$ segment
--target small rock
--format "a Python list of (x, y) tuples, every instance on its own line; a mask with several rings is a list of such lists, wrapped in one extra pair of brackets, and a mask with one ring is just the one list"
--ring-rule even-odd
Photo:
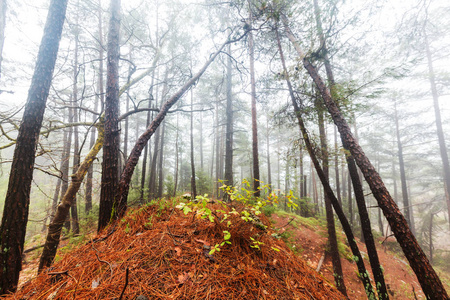
[(135, 300), (149, 300), (146, 296), (142, 295), (140, 295), (136, 297)]

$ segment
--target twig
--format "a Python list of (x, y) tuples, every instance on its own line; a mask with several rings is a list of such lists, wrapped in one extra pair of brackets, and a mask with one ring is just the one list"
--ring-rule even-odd
[(99, 251), (94, 247), (94, 243), (92, 242), (91, 244), (92, 248), (96, 251), (95, 253), (97, 258), (99, 262), (106, 263), (110, 268), (111, 276), (111, 280), (113, 275), (113, 270), (112, 265), (108, 262), (100, 259), (99, 254), (98, 256)]
[(413, 284), (411, 284), (414, 297), (415, 300), (418, 300), (417, 295), (416, 297), (415, 289)]
[(289, 225), (295, 218), (293, 216), (290, 221), (285, 225), (281, 227), (280, 228), (280, 229), (285, 227)]
[(114, 225), (110, 232), (108, 232), (108, 234), (104, 237), (100, 238), (96, 238), (88, 242), (88, 244), (91, 243), (95, 243), (106, 240), (107, 238), (115, 232), (116, 228), (116, 224), (114, 224)]
[(125, 284), (120, 296), (118, 300), (122, 300), (122, 296), (123, 297), (125, 291), (128, 284), (129, 272), (129, 268), (127, 267), (126, 269)]
[(316, 272), (319, 272), (321, 268), (325, 258), (326, 250), (323, 255), (321, 257), (319, 261), (318, 265), (316, 269)]
[(175, 239), (175, 237), (183, 238), (183, 236), (175, 235), (172, 234), (170, 230), (169, 226), (168, 227), (167, 225), (168, 233), (172, 238), (176, 245), (178, 244), (182, 244), (183, 243)]
[(392, 234), (388, 236), (383, 240), (384, 241), (380, 244), (384, 244), (385, 241), (390, 237), (394, 236), (394, 234)]

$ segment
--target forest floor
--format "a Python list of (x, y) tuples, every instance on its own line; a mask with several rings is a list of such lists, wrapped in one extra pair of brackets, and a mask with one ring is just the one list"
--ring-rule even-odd
[[(318, 275), (315, 270), (325, 250), (327, 240), (325, 222), (312, 218), (305, 218), (278, 211), (272, 214), (269, 220), (261, 216), (264, 225), (270, 225), (266, 233), (235, 217), (230, 227), (222, 227), (203, 219), (193, 218), (193, 214), (184, 215), (178, 208), (148, 206), (144, 208), (131, 210), (110, 236), (111, 228), (97, 235), (93, 233), (61, 242), (61, 247), (51, 272), (67, 272), (67, 274), (50, 276), (45, 273), (36, 278), (36, 272), (40, 251), (28, 252), (21, 276), (19, 292), (10, 299), (71, 299), (76, 295), (75, 299), (118, 299), (126, 280), (126, 267), (130, 268), (129, 283), (123, 299), (136, 299), (140, 295), (146, 295), (152, 299), (207, 299), (310, 299), (312, 293), (315, 299), (340, 299), (339, 293), (332, 287), (333, 281), (331, 261), (326, 257)], [(380, 238), (378, 249), (379, 257), (385, 272), (391, 299), (425, 299), (415, 276), (402, 254), (394, 238)], [(342, 232), (338, 232), (346, 288), (350, 299), (367, 299), (357, 274), (357, 269)], [(223, 241), (223, 232), (227, 228), (231, 234), (231, 245), (226, 245), (211, 256), (205, 249)], [(262, 242), (260, 250), (250, 247), (252, 243), (251, 236)], [(369, 270), (369, 265), (364, 244), (357, 241)], [(439, 274), (450, 292), (449, 274)], [(281, 240), (271, 236), (281, 236)], [(302, 275), (296, 277), (293, 273)]]
[[(282, 234), (290, 247), (314, 269), (316, 269), (321, 258), (325, 251), (327, 240), (326, 226), (315, 219), (311, 218), (303, 218), (282, 212), (272, 214), (271, 219), (275, 227), (280, 229), (279, 233)], [(399, 246), (394, 237), (386, 238), (378, 238), (377, 248), (380, 261), (384, 270), (386, 283), (391, 299), (426, 299), (414, 273), (410, 267)], [(345, 237), (343, 232), (339, 233), (341, 260), (347, 292), (350, 299), (368, 299), (365, 295), (364, 289), (358, 276), (356, 264), (352, 260), (352, 255), (349, 248), (344, 243)], [(319, 273), (321, 274), (331, 282), (334, 282), (331, 258), (326, 256)], [(373, 277), (367, 255), (367, 251), (364, 244), (357, 239), (358, 246), (364, 257), (366, 267), (369, 271), (372, 279)], [(437, 271), (448, 292), (450, 292), (450, 274)]]

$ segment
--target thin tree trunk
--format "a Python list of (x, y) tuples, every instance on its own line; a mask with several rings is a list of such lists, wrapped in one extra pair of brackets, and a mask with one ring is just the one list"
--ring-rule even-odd
[(197, 195), (196, 182), (195, 164), (194, 155), (194, 140), (193, 135), (194, 137), (193, 128), (193, 92), (191, 89), (191, 95), (190, 93), (191, 98), (191, 102), (190, 125), (190, 153), (191, 173), (191, 199), (195, 199)]
[(163, 168), (164, 156), (164, 147), (165, 127), (165, 121), (162, 122), (161, 142), (159, 154), (159, 166), (158, 168), (159, 172), (158, 181), (158, 185), (157, 198), (162, 198), (163, 194), (163, 189), (164, 189), (163, 185), (164, 179), (163, 172), (164, 172)]
[(177, 113), (176, 120), (176, 130), (175, 149), (175, 156), (176, 156), (174, 180), (174, 188), (173, 195), (171, 196), (175, 197), (177, 192), (178, 185), (179, 167), (179, 116)]
[(334, 127), (334, 151), (335, 149), (334, 158), (335, 177), (336, 181), (336, 191), (337, 197), (341, 206), (342, 206), (342, 202), (340, 186), (339, 167), (339, 154), (338, 149), (337, 134), (337, 130), (335, 126)]
[(391, 197), (381, 178), (356, 141), (352, 133), (348, 124), (337, 106), (334, 102), (329, 91), (315, 68), (304, 55), (288, 26), (286, 17), (283, 14), (282, 18), (285, 25), (287, 35), (293, 44), (298, 53), (303, 59), (303, 64), (320, 91), (326, 106), (339, 130), (343, 145), (345, 149), (349, 150), (358, 165), (371, 189), (373, 194), (389, 223), (394, 234), (419, 281), (426, 296), (431, 299), (449, 299), (447, 293), (440, 280), (407, 224), (406, 220)]
[[(332, 259), (333, 271), (333, 275), (335, 279), (336, 287), (345, 295), (347, 295), (346, 287), (345, 285), (339, 252), (338, 247), (333, 210), (331, 202), (326, 192), (324, 192), (324, 198), (326, 215), (328, 236), (328, 241), (329, 249), (328, 253)], [(316, 103), (316, 108), (318, 115), (318, 122), (321, 146), (322, 168), (325, 178), (329, 183), (329, 157), (323, 114), (322, 107)]]
[(259, 190), (260, 182), (259, 157), (258, 148), (258, 137), (257, 122), (256, 99), (256, 85), (254, 65), (254, 45), (252, 27), (253, 18), (252, 13), (252, 9), (249, 1), (248, 0), (249, 10), (249, 19), (247, 24), (250, 29), (248, 36), (249, 57), (250, 63), (251, 90), (251, 104), (252, 126), (252, 151), (253, 185), (254, 197), (260, 197), (260, 188)]
[(404, 163), (403, 154), (403, 148), (402, 143), (400, 138), (399, 123), (396, 105), (396, 102), (394, 102), (394, 112), (395, 122), (396, 134), (398, 154), (399, 165), (400, 169), (401, 181), (402, 194), (404, 213), (405, 218), (414, 235), (414, 229), (411, 222), (410, 215), (410, 206), (407, 187), (405, 167)]
[(376, 284), (375, 285), (377, 289), (379, 299), (389, 299), (384, 278), (383, 271), (380, 264), (374, 239), (372, 233), (369, 215), (366, 206), (362, 185), (358, 175), (357, 167), (353, 158), (350, 154), (347, 158), (347, 161), (349, 173), (349, 177), (351, 178), (360, 217), (361, 226), (369, 258), (370, 263)]
[[(72, 147), (72, 143), (73, 127), (69, 127), (68, 131), (67, 146), (67, 150), (63, 167), (61, 171), (62, 171), (62, 183), (60, 199), (62, 200), (62, 198), (65, 194), (68, 188), (69, 182), (70, 160), (70, 156)], [(68, 215), (64, 225), (68, 232), (69, 231), (71, 227), (70, 216)], [(74, 123), (73, 119), (74, 115), (73, 113), (73, 109), (69, 107), (69, 113), (68, 111), (69, 117), (69, 123)], [(70, 107), (71, 105), (73, 95), (71, 95), (70, 98)]]
[[(38, 274), (45, 268), (51, 265), (56, 254), (60, 239), (61, 231), (65, 220), (69, 214), (69, 210), (73, 203), (76, 194), (79, 189), (84, 178), (90, 166), (93, 162), (98, 153), (102, 148), (104, 139), (103, 128), (99, 127), (97, 140), (93, 147), (88, 154), (83, 162), (72, 176), (70, 185), (61, 202), (57, 208), (55, 216), (50, 225), (48, 231), (42, 255), (41, 256), (38, 270)], [(98, 126), (103, 126), (103, 121), (102, 123)]]
[(343, 211), (326, 178), (326, 175), (320, 165), (314, 151), (313, 147), (311, 143), (301, 115), (301, 112), (296, 100), (285, 64), (283, 53), (281, 46), (281, 44), (277, 30), (276, 30), (278, 47), (283, 68), (290, 95), (301, 133), (312, 162), (321, 181), (324, 189), (341, 223), (347, 238), (347, 240), (354, 256), (358, 258), (355, 259), (359, 271), (364, 288), (369, 299), (376, 299), (370, 281), (368, 274), (365, 268), (363, 260), (353, 235), (350, 225), (347, 220)]
[[(98, 0), (98, 12), (97, 10), (98, 17), (98, 48), (99, 54), (98, 85), (97, 89), (98, 89), (95, 99), (94, 109), (96, 113), (98, 110), (99, 101), (102, 108), (104, 107), (104, 95), (103, 62), (104, 57), (103, 42), (103, 26), (102, 13), (101, 0)], [(92, 208), (92, 202), (93, 180), (93, 164), (90, 165), (88, 172), (86, 182), (86, 189), (85, 208), (86, 214), (90, 212)], [(96, 128), (92, 126), (91, 130), (90, 145), (90, 149), (92, 149), (95, 143), (96, 137)], [(95, 120), (97, 116), (93, 116), (93, 123)]]
[[(228, 45), (227, 69), (226, 82), (226, 92), (227, 96), (226, 113), (226, 132), (225, 167), (225, 185), (231, 186), (234, 184), (233, 179), (233, 111), (232, 80), (232, 74), (231, 45)], [(227, 192), (226, 194), (225, 192), (224, 197), (226, 201), (229, 201)]]
[(220, 182), (218, 181), (222, 179), (220, 175), (221, 166), (220, 161), (221, 161), (220, 156), (220, 133), (219, 128), (220, 124), (219, 117), (219, 110), (218, 101), (217, 99), (215, 106), (215, 113), (216, 125), (215, 132), (216, 138), (215, 142), (216, 154), (216, 158), (215, 162), (216, 166), (216, 196), (218, 200), (220, 197)]
[(20, 271), (22, 267), (22, 255), (28, 218), (31, 186), (32, 182), (36, 150), (36, 146), (38, 141), (47, 99), (51, 83), (66, 12), (67, 0), (51, 0), (43, 35), (37, 58), (36, 64), (29, 91), (16, 143), (5, 201), (0, 229), (0, 250), (0, 295), (16, 290)]
[(269, 185), (270, 189), (273, 189), (272, 182), (271, 166), (270, 157), (270, 140), (269, 133), (270, 135), (269, 128), (269, 120), (267, 116), (266, 126), (267, 126), (266, 144), (267, 146), (267, 159), (268, 183), (268, 187)]
[(98, 225), (98, 231), (106, 227), (111, 220), (116, 217), (121, 209), (115, 199), (117, 193), (118, 187), (119, 157), (119, 129), (118, 125), (119, 107), (119, 58), (120, 54), (119, 43), (121, 18), (120, 9), (120, 0), (111, 0), (110, 10), (111, 11), (108, 36), (107, 57), (107, 84), (105, 104), (105, 140), (103, 150), (102, 173), (100, 199), (100, 205)]

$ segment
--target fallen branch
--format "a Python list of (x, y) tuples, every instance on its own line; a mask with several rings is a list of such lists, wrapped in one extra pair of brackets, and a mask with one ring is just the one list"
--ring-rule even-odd
[(325, 258), (326, 252), (326, 250), (323, 255), (321, 257), (319, 261), (318, 265), (316, 269), (316, 272), (319, 272), (323, 264)]
[(119, 298), (119, 300), (121, 300), (123, 296), (125, 291), (128, 284), (129, 270), (128, 266), (126, 269), (125, 282), (125, 284), (123, 289)]

